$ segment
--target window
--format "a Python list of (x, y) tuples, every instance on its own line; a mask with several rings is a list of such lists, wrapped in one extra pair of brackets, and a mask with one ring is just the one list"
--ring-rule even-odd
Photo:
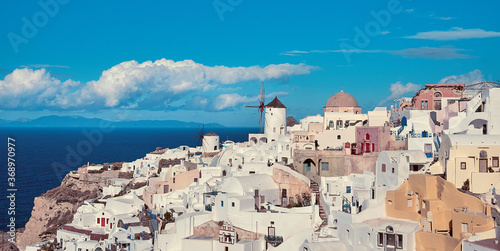
[(343, 128), (343, 124), (342, 120), (338, 120), (336, 121), (337, 129), (339, 129)]
[(380, 232), (379, 232), (377, 236), (377, 246), (382, 247), (383, 247), (383, 240), (384, 234)]
[(225, 206), (224, 205), (223, 201), (221, 201), (221, 207)]
[(289, 148), (289, 145), (286, 145), (286, 149), (288, 152)]
[(351, 193), (351, 186), (346, 186), (346, 193)]
[(403, 235), (401, 234), (397, 234), (397, 237), (396, 248), (401, 249), (403, 249)]
[(499, 167), (499, 157), (492, 157), (492, 167)]
[(173, 183), (175, 183), (175, 178), (173, 178)]
[(421, 103), (421, 110), (428, 110), (428, 101), (426, 100), (422, 100)]
[(100, 218), (97, 218), (97, 224), (100, 224)]
[(395, 173), (395, 168), (392, 168), (392, 173)]
[(408, 199), (407, 202), (408, 207), (412, 207), (412, 199)]
[(349, 239), (350, 237), (350, 233), (349, 229), (346, 229), (346, 239)]
[(382, 164), (382, 172), (386, 172), (386, 164)]
[(442, 97), (442, 94), (439, 92), (435, 92), (434, 95), (434, 97)]
[(341, 135), (338, 135), (337, 138), (338, 139), (340, 140), (341, 139)]
[(441, 110), (441, 100), (434, 100), (434, 110)]
[(232, 202), (232, 207), (235, 207), (235, 202)]
[(321, 165), (321, 169), (324, 170), (329, 170), (329, 162), (322, 162)]
[(365, 140), (368, 140), (366, 141), (370, 140), (370, 136), (367, 132), (365, 135)]
[(460, 165), (460, 169), (462, 170), (466, 170), (466, 162), (461, 162)]
[(273, 132), (276, 132), (276, 127), (273, 127)]
[(198, 182), (198, 178), (194, 178), (194, 182)]
[(226, 245), (225, 250), (225, 251), (229, 251), (229, 249)]
[(424, 151), (427, 155), (428, 154), (432, 153), (432, 144), (425, 144), (424, 147)]
[(372, 152), (375, 152), (375, 145), (376, 144), (372, 143)]
[(468, 232), (468, 224), (467, 223), (463, 223), (462, 222), (461, 227), (462, 232)]
[(329, 121), (329, 128), (333, 128), (334, 126), (334, 122), (333, 121)]

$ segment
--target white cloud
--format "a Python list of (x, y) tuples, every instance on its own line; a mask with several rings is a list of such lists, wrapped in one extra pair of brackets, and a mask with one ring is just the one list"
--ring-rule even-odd
[(414, 9), (405, 9), (404, 11), (408, 13), (410, 13), (414, 12)]
[(439, 84), (455, 84), (457, 83), (462, 84), (469, 85), (485, 81), (484, 77), (481, 71), (477, 69), (467, 73), (459, 75), (454, 75), (448, 76), (444, 78), (439, 81)]
[(496, 37), (500, 37), (500, 32), (491, 31), (487, 31), (480, 29), (464, 29), (459, 27), (455, 27), (450, 30), (446, 31), (438, 31), (420, 32), (415, 35), (406, 37), (405, 38), (419, 39), (438, 40), (457, 40), (462, 39), (481, 38)]
[(380, 33), (381, 35), (385, 35), (390, 33), (390, 31), (381, 31)]
[(68, 80), (64, 82), (52, 77), (45, 69), (36, 70), (24, 68), (25, 69), (17, 69), (6, 76), (4, 80), (0, 80), (0, 107), (7, 109), (18, 108), (29, 109), (33, 109), (38, 106), (54, 106), (58, 101), (59, 97), (66, 95), (71, 89), (79, 86), (79, 83), (71, 80)]
[(394, 54), (412, 58), (414, 57), (427, 58), (439, 58), (443, 59), (464, 58), (469, 58), (469, 55), (457, 53), (460, 51), (463, 51), (463, 49), (454, 48), (440, 47), (421, 47), (419, 48), (412, 48), (400, 50), (392, 51), (390, 52)]
[(238, 94), (234, 93), (230, 94), (222, 94), (218, 96), (215, 100), (215, 110), (223, 110), (228, 108), (232, 108), (240, 104), (244, 103), (248, 103), (254, 100), (253, 98), (249, 98), (246, 96), (242, 96)]
[(11, 109), (22, 108), (41, 109), (50, 107), (68, 109), (97, 109), (117, 107), (151, 109), (162, 109), (168, 106), (168, 101), (178, 99), (186, 93), (201, 92), (209, 91), (219, 85), (227, 85), (259, 80), (285, 80), (296, 75), (305, 75), (318, 68), (304, 64), (273, 64), (262, 67), (258, 66), (242, 67), (206, 66), (195, 62), (191, 60), (177, 61), (162, 59), (154, 62), (150, 61), (139, 63), (135, 61), (124, 62), (104, 71), (99, 79), (82, 84), (69, 80), (63, 83), (59, 80), (53, 77), (44, 69), (34, 71), (29, 69), (17, 69), (0, 82), (0, 108), (7, 108)]
[(471, 56), (464, 54), (457, 53), (460, 51), (463, 51), (464, 49), (453, 48), (447, 47), (422, 47), (418, 48), (410, 48), (399, 50), (373, 50), (351, 49), (327, 50), (320, 50), (300, 51), (300, 54), (293, 54), (297, 51), (290, 51), (280, 54), (285, 55), (296, 56), (311, 53), (358, 53), (356, 54), (365, 53), (388, 53), (405, 57), (411, 58), (415, 57), (422, 58), (440, 58), (444, 59), (461, 58), (467, 58)]
[(420, 86), (409, 82), (405, 85), (398, 81), (398, 82), (391, 84), (390, 88), (391, 94), (385, 99), (379, 102), (378, 106), (382, 106), (388, 102), (392, 101), (401, 97), (405, 94), (418, 91), (420, 88)]
[[(251, 97), (247, 96), (243, 96), (239, 94), (235, 93), (228, 94), (222, 94), (217, 96), (214, 100), (213, 104), (209, 108), (217, 111), (234, 108), (235, 107), (242, 104), (247, 104), (254, 103), (254, 105), (258, 105), (259, 95)], [(289, 92), (273, 92), (265, 96), (266, 102), (267, 103), (276, 97), (280, 97), (287, 96)]]
[(58, 65), (42, 64), (31, 64), (29, 65), (23, 65), (19, 67), (24, 68), (71, 68), (68, 66), (62, 65)]

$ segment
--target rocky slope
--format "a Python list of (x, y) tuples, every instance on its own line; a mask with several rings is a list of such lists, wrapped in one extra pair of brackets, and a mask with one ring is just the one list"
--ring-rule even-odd
[(54, 238), (59, 227), (72, 221), (74, 214), (79, 206), (81, 206), (85, 200), (91, 199), (97, 197), (98, 192), (106, 183), (107, 179), (123, 177), (123, 173), (116, 171), (108, 171), (101, 173), (85, 173), (81, 174), (71, 173), (67, 174), (59, 187), (53, 189), (34, 199), (34, 207), (32, 211), (31, 216), (25, 227), (25, 231), (17, 235), (16, 245), (20, 250), (24, 250), (27, 245), (29, 245)]

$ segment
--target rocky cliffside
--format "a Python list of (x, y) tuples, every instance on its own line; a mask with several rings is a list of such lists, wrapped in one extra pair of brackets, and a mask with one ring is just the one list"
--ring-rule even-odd
[(101, 173), (78, 174), (72, 173), (67, 174), (61, 183), (62, 185), (49, 191), (34, 199), (34, 206), (31, 216), (25, 227), (25, 231), (17, 235), (17, 245), (20, 250), (24, 250), (27, 245), (29, 245), (54, 238), (59, 227), (72, 221), (74, 214), (79, 206), (81, 206), (85, 200), (91, 199), (97, 197), (98, 192), (102, 187), (106, 185), (108, 179), (113, 178), (123, 177), (123, 173), (116, 171), (108, 171)]

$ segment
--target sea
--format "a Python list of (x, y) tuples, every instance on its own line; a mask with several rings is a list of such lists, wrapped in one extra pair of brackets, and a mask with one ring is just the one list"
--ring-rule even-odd
[[(194, 146), (201, 145), (197, 128), (0, 128), (0, 155), (0, 190), (1, 198), (0, 213), (1, 231), (9, 231), (7, 226), (10, 222), (10, 217), (15, 217), (16, 228), (23, 228), (30, 217), (33, 206), (34, 198), (49, 190), (59, 186), (65, 175), (70, 171), (89, 163), (100, 164), (114, 162), (128, 162), (141, 158), (158, 147), (173, 148), (182, 145)], [(249, 133), (258, 133), (260, 128), (205, 128), (206, 132), (213, 131), (220, 136), (220, 141), (231, 140), (237, 142), (247, 141)], [(15, 163), (15, 181), (12, 185), (8, 179), (10, 174), (8, 169), (9, 155), (13, 156), (12, 151), (16, 155), (9, 161)], [(8, 140), (9, 136), (14, 144), (13, 148), (8, 149)], [(11, 198), (15, 197), (15, 210), (11, 206)]]

